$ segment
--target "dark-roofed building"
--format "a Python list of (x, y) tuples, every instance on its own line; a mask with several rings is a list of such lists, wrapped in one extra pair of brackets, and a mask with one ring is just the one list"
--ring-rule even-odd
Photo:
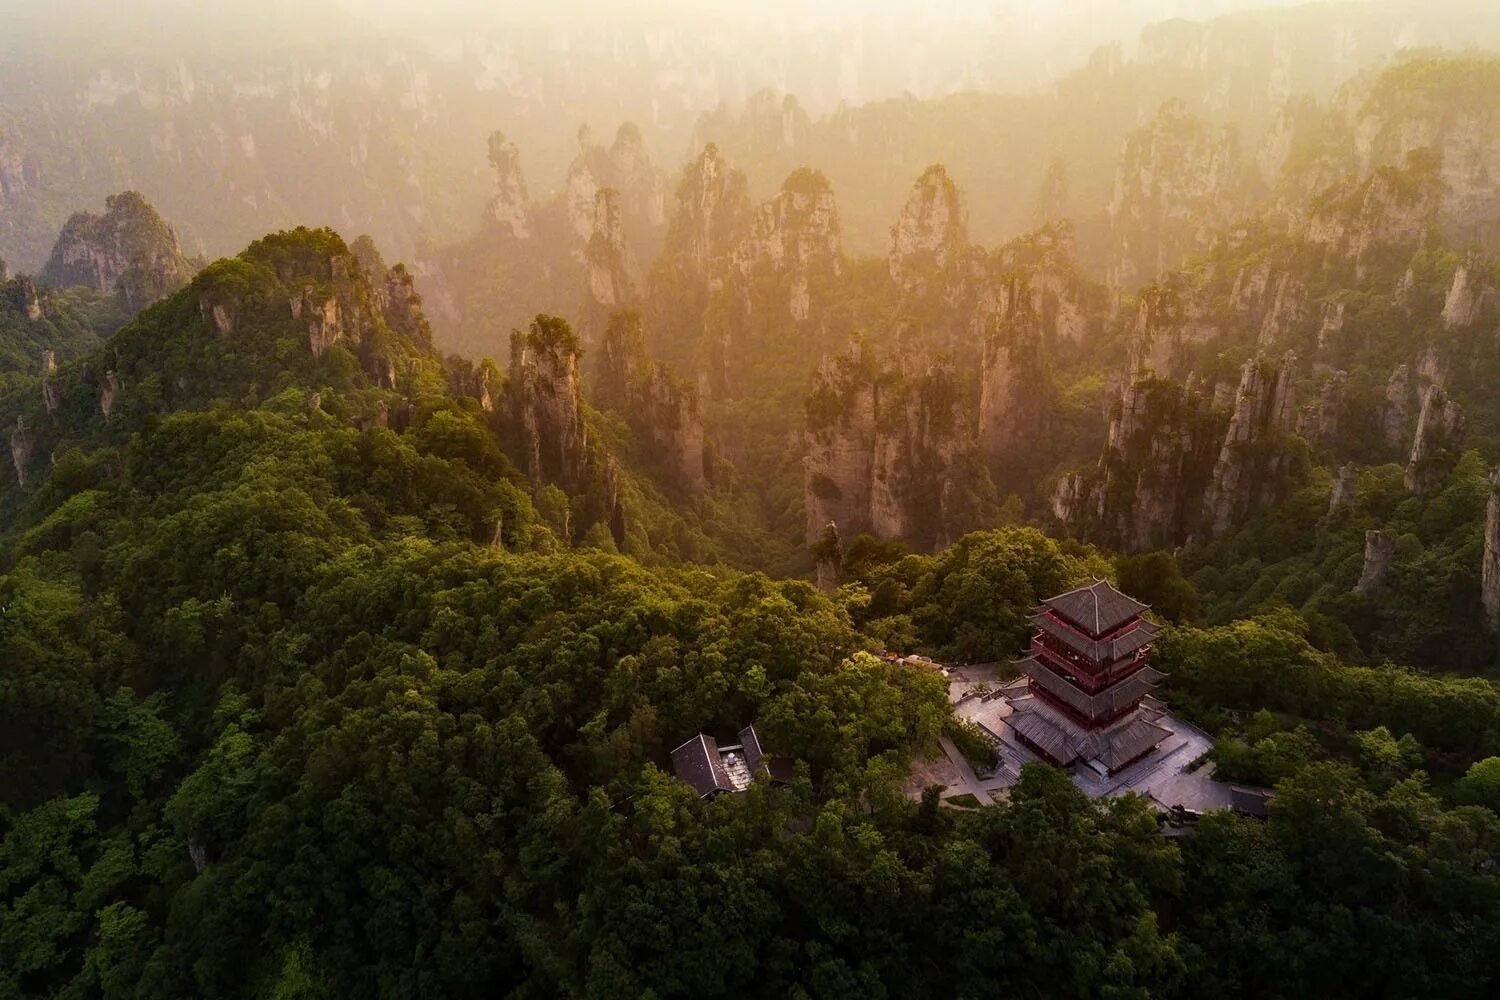
[(1173, 733), (1159, 723), (1164, 714), (1162, 703), (1149, 694), (1164, 676), (1147, 662), (1158, 627), (1140, 616), (1149, 607), (1122, 593), (1106, 581), (1097, 581), (1045, 600), (1029, 617), (1035, 627), (1027, 655), (1016, 664), (1023, 676), (1004, 689), (1014, 711), (1006, 720), (1021, 742), (1061, 767), (1080, 761), (1111, 775), (1147, 754)]
[(785, 782), (791, 780), (792, 762), (771, 757), (764, 752), (758, 734), (752, 725), (739, 730), (737, 744), (720, 746), (714, 738), (700, 733), (685, 742), (671, 752), (673, 773), (680, 779), (693, 786), (702, 797), (746, 790), (757, 775), (767, 775), (772, 781)]

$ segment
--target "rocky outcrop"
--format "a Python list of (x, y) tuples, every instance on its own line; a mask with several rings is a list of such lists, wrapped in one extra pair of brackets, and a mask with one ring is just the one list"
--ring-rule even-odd
[(1500, 220), (1500, 101), (1495, 96), (1496, 62), (1491, 54), (1421, 56), (1398, 61), (1375, 83), (1357, 121), (1355, 131), (1357, 158), (1362, 173), (1405, 162), (1416, 153), (1428, 156), (1442, 192), (1442, 221), (1467, 239), (1482, 240), (1493, 235)]
[(1196, 524), (1202, 504), (1203, 491), (1224, 426), (1209, 400), (1195, 386), (1157, 377), (1148, 370), (1139, 370), (1123, 381), (1109, 407), (1109, 428), (1103, 453), (1096, 469), (1062, 476), (1051, 496), (1052, 513), (1068, 532), (1130, 552), (1181, 545)]
[(585, 436), (578, 366), (580, 349), (575, 336), (564, 321), (540, 316), (527, 333), (513, 332), (510, 342), (510, 358), (505, 393), (509, 429), (523, 468), (536, 490), (547, 482), (560, 484), (565, 489), (575, 488), (583, 481), (586, 461)]
[(1316, 399), (1303, 408), (1298, 418), (1297, 434), (1316, 448), (1330, 448), (1336, 443), (1344, 404), (1344, 393), (1348, 375), (1342, 371), (1333, 371), (1323, 378)]
[(841, 276), (844, 268), (838, 214), (831, 185), (821, 172), (804, 168), (790, 174), (777, 196), (757, 208), (747, 236), (737, 244), (733, 252), (734, 265), (745, 280), (757, 275), (777, 277), (785, 286), (788, 315), (795, 321), (807, 321), (811, 310), (811, 282)]
[(1410, 420), (1410, 404), (1413, 391), (1411, 375), (1407, 365), (1397, 365), (1386, 384), (1380, 422), (1382, 437), (1387, 448), (1394, 452), (1399, 451), (1405, 441)]
[(1419, 495), (1427, 494), (1445, 481), (1461, 454), (1466, 425), (1464, 413), (1458, 403), (1450, 398), (1441, 386), (1433, 384), (1424, 391), (1414, 442), (1404, 477), (1406, 489)]
[(806, 404), (806, 453), (804, 461), (805, 483), (806, 537), (809, 544), (817, 543), (828, 523), (850, 536), (873, 530), (872, 498), (875, 463), (879, 369), (876, 360), (857, 343), (847, 355), (827, 361), (817, 374)]
[(595, 197), (592, 230), (585, 252), (589, 291), (592, 306), (609, 311), (632, 304), (637, 296), (631, 275), (636, 265), (626, 241), (620, 194), (611, 188), (600, 188)]
[(1346, 303), (1342, 301), (1324, 303), (1317, 339), (1317, 350), (1321, 355), (1333, 350), (1344, 327), (1347, 310)]
[(1260, 260), (1241, 268), (1236, 274), (1229, 300), (1231, 308), (1236, 314), (1256, 320), (1264, 316), (1272, 289), (1273, 270), (1270, 261)]
[(1311, 312), (1306, 285), (1288, 273), (1283, 273), (1278, 280), (1272, 302), (1264, 317), (1258, 339), (1259, 346), (1264, 349), (1279, 347), (1287, 342), (1311, 316)]
[(306, 321), (310, 351), (316, 357), (321, 357), (345, 335), (342, 312), (338, 298), (334, 296), (319, 300), (322, 293), (309, 286), (290, 299), (290, 307), (293, 318)]
[(108, 420), (120, 393), (120, 385), (117, 373), (111, 370), (104, 373), (99, 391), (99, 405), (104, 418)]
[(1045, 446), (1052, 402), (1051, 375), (1047, 361), (1041, 319), (1025, 284), (1015, 282), (1007, 299), (1012, 303), (1010, 314), (999, 320), (984, 341), (980, 381), (979, 420), (979, 446), (997, 484), (1003, 488), (1018, 487), (1026, 474), (1034, 472), (1034, 460)]
[(100, 292), (116, 294), (127, 307), (137, 310), (184, 286), (191, 277), (193, 268), (182, 252), (176, 235), (139, 193), (127, 192), (107, 198), (105, 214), (76, 213), (64, 225), (40, 278), (51, 287), (86, 286)]
[(640, 315), (631, 310), (614, 314), (603, 337), (596, 404), (602, 409), (613, 409), (624, 417), (650, 465), (660, 472), (668, 485), (681, 493), (700, 494), (707, 486), (706, 436), (699, 394), (694, 385), (676, 379), (664, 364), (651, 362), (646, 353)]
[(845, 538), (863, 532), (904, 539), (923, 548), (946, 543), (961, 529), (959, 506), (966, 491), (965, 479), (974, 465), (972, 428), (964, 423), (956, 373), (946, 364), (930, 364), (910, 353), (883, 363), (857, 343), (847, 354), (825, 361), (806, 400), (805, 504), (807, 544), (816, 545), (831, 522)]
[[(392, 352), (399, 341), (419, 350), (431, 349), (431, 334), (410, 274), (400, 263), (386, 270), (383, 281), (378, 275), (365, 273), (358, 257), (336, 245), (326, 255), (302, 251), (277, 262), (277, 277), (288, 290), (286, 307), (292, 319), (305, 327), (309, 351), (315, 357), (322, 358), (337, 344), (354, 355), (364, 370), (385, 388), (393, 388), (404, 366)], [(234, 296), (215, 289), (200, 294), (199, 309), (221, 337), (233, 334), (239, 322), (238, 315), (245, 305)]]
[(1360, 577), (1354, 588), (1354, 593), (1367, 597), (1382, 588), (1388, 575), (1394, 554), (1396, 538), (1385, 531), (1370, 530), (1365, 533), (1364, 560)]
[(19, 288), (22, 311), (27, 320), (35, 322), (41, 319), (46, 311), (42, 297), (32, 279), (28, 276), (23, 275), (15, 280)]
[(449, 359), (445, 366), (449, 392), (454, 396), (471, 398), (477, 401), (481, 410), (487, 413), (495, 411), (495, 400), (501, 381), (495, 366), (487, 360), (477, 364), (455, 357)]
[(1215, 337), (1220, 331), (1208, 302), (1201, 289), (1187, 274), (1175, 273), (1163, 277), (1141, 289), (1129, 346), (1129, 371), (1148, 370), (1161, 377), (1182, 379), (1190, 373), (1194, 348)]
[(530, 206), (517, 148), (497, 130), (489, 138), (489, 161), (495, 174), (495, 192), (489, 203), (488, 216), (502, 233), (520, 241), (531, 237)]
[(57, 366), (55, 352), (51, 350), (44, 350), (42, 357), (42, 370), (41, 387), (45, 409), (49, 415), (55, 414), (61, 406), (61, 399), (57, 383)]
[(19, 484), (22, 488), (26, 487), (28, 480), (28, 470), (33, 457), (37, 442), (36, 434), (26, 425), (24, 417), (19, 417), (9, 439), (13, 467)]
[(686, 169), (677, 190), (666, 241), (668, 251), (687, 271), (700, 276), (707, 276), (712, 262), (728, 255), (740, 233), (747, 224), (750, 213), (747, 182), (743, 174), (729, 166), (714, 144), (710, 143)]
[(1182, 101), (1173, 99), (1162, 106), (1152, 121), (1126, 138), (1117, 167), (1113, 194), (1108, 210), (1110, 224), (1108, 282), (1113, 289), (1130, 289), (1180, 264), (1189, 254), (1206, 249), (1212, 231), (1237, 213), (1242, 199), (1242, 166), (1237, 139), (1232, 131), (1215, 129), (1191, 115)]
[(569, 168), (565, 182), (564, 206), (569, 225), (578, 241), (587, 244), (594, 235), (596, 216), (595, 203), (601, 188), (615, 191), (622, 226), (649, 256), (655, 256), (659, 231), (665, 222), (664, 185), (646, 150), (639, 127), (627, 121), (620, 126), (610, 147), (606, 148), (595, 143), (587, 126), (579, 130), (579, 153)]
[(1489, 473), (1490, 494), (1487, 505), (1485, 526), (1482, 571), (1482, 602), (1487, 627), (1492, 634), (1500, 633), (1500, 468), (1495, 468)]
[(1237, 398), (1204, 500), (1203, 530), (1210, 537), (1220, 537), (1241, 519), (1276, 502), (1284, 491), (1288, 457), (1282, 443), (1292, 427), (1294, 405), (1292, 389), (1296, 358), (1290, 351), (1275, 363), (1261, 357), (1248, 360), (1242, 368)]
[[(215, 301), (207, 295), (199, 299), (200, 315), (211, 324), (217, 334), (222, 337), (233, 333), (237, 324), (237, 311), (230, 301)], [(294, 304), (290, 307), (295, 311), (299, 307)]]
[(423, 302), (416, 290), (414, 277), (403, 264), (397, 263), (380, 275), (371, 275), (370, 280), (376, 304), (388, 327), (397, 334), (425, 348), (432, 344), (431, 328), (423, 310)]
[(843, 550), (842, 541), (836, 524), (830, 521), (825, 527), (822, 537), (813, 548), (815, 585), (824, 592), (830, 592), (838, 586), (842, 572)]
[(1456, 270), (1446, 296), (1442, 313), (1443, 324), (1446, 329), (1470, 327), (1478, 322), (1484, 310), (1494, 296), (1494, 291), (1489, 287), (1483, 262), (1476, 254), (1469, 254)]
[(887, 257), (890, 278), (907, 291), (916, 293), (967, 250), (966, 214), (958, 188), (942, 165), (934, 164), (926, 169), (913, 185), (899, 218), (891, 230), (891, 245)]
[(1403, 168), (1382, 167), (1359, 183), (1348, 181), (1342, 188), (1320, 195), (1318, 207), (1307, 223), (1306, 235), (1309, 241), (1355, 261), (1356, 278), (1363, 279), (1377, 259), (1412, 250), (1420, 244), (1436, 220), (1442, 199), (1441, 184), (1430, 156), (1413, 154)]
[(1330, 516), (1337, 511), (1352, 505), (1356, 497), (1358, 473), (1358, 467), (1353, 463), (1347, 463), (1339, 469), (1331, 492), (1328, 510)]

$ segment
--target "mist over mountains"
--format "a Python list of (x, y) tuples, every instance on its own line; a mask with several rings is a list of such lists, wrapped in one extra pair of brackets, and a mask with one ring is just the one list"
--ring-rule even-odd
[(1493, 997), (1500, 972), (1500, 6), (1486, 0), (997, 2), (554, 3), (0, 1), (0, 1000), (12, 997)]

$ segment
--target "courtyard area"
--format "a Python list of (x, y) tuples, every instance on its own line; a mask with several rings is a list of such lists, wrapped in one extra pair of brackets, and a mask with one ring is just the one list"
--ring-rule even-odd
[[(965, 796), (971, 796), (980, 806), (1005, 801), (1024, 764), (1040, 759), (1021, 743), (1007, 721), (1013, 708), (1000, 691), (1003, 682), (998, 664), (957, 667), (935, 667), (945, 671), (955, 715), (979, 726), (996, 749), (995, 766), (988, 772), (977, 772), (947, 737), (941, 738), (942, 755), (916, 762), (906, 786), (906, 794), (915, 800), (931, 785), (946, 786), (940, 798), (959, 807), (971, 804)], [(1133, 792), (1148, 798), (1164, 810), (1179, 806), (1197, 813), (1231, 806), (1231, 786), (1214, 781), (1211, 761), (1189, 771), (1213, 746), (1207, 733), (1168, 714), (1156, 722), (1173, 733), (1144, 757), (1112, 775), (1104, 775), (1085, 765), (1074, 765), (1067, 770), (1072, 782), (1093, 799)]]

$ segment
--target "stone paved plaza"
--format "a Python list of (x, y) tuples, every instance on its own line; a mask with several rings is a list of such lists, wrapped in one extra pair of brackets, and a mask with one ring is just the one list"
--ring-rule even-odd
[[(1024, 764), (1039, 758), (1019, 742), (1006, 720), (1012, 708), (1004, 696), (997, 694), (1001, 681), (997, 665), (948, 668), (949, 694), (956, 715), (981, 727), (997, 748), (997, 765), (992, 773), (979, 776), (946, 737), (942, 741), (944, 757), (918, 763), (907, 784), (907, 795), (919, 799), (923, 788), (932, 784), (945, 784), (944, 800), (970, 794), (983, 805), (1004, 800)], [(1187, 769), (1213, 746), (1208, 734), (1168, 714), (1157, 722), (1173, 731), (1171, 736), (1147, 755), (1114, 775), (1103, 775), (1082, 764), (1067, 769), (1073, 783), (1092, 798), (1135, 792), (1147, 797), (1165, 810), (1177, 805), (1197, 812), (1230, 807), (1230, 786), (1212, 780), (1213, 766), (1208, 762), (1192, 772)]]

